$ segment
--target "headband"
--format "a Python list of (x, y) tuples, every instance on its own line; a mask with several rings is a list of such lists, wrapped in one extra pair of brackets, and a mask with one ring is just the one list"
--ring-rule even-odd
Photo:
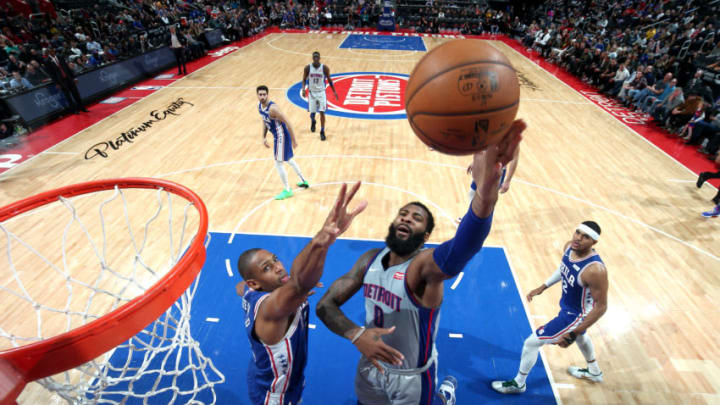
[(594, 230), (588, 226), (584, 224), (580, 224), (577, 228), (577, 230), (582, 232), (586, 234), (594, 240), (596, 241), (598, 240), (600, 235)]

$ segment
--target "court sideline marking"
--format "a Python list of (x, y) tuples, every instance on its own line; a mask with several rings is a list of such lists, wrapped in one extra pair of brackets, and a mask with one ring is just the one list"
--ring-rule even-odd
[[(43, 154), (50, 154), (51, 150), (76, 137), (76, 136), (85, 132), (99, 124), (108, 120), (112, 117), (144, 100), (149, 98), (165, 89), (172, 87), (174, 83), (178, 82), (190, 77), (194, 74), (210, 66), (223, 59), (225, 57), (220, 57), (197, 69), (189, 74), (178, 79), (168, 86), (164, 86), (150, 93), (138, 100), (131, 103), (117, 111), (107, 116), (63, 140), (32, 156), (20, 163), (10, 168), (1, 174), (0, 175), (0, 179), (5, 180), (11, 179), (12, 177), (6, 175), (12, 171), (12, 170), (24, 165), (28, 162)], [(236, 54), (254, 44), (262, 42), (268, 36), (266, 35), (250, 43), (241, 47), (238, 51), (223, 56), (228, 56)], [(63, 152), (53, 152), (59, 154)], [(173, 67), (169, 67), (168, 69), (173, 69)], [(164, 72), (164, 70), (158, 73)]]
[[(554, 189), (529, 182), (516, 177), (515, 176), (514, 180), (526, 185), (586, 204), (609, 213), (667, 237), (717, 261), (720, 261), (719, 257), (682, 239), (660, 229), (636, 219), (630, 217), (618, 211), (605, 207), (593, 202)], [(431, 162), (415, 159), (396, 157), (370, 156), (363, 155), (306, 155), (295, 157), (299, 159), (316, 159), (339, 158), (370, 159), (397, 161), (402, 161), (458, 169), (465, 171), (466, 168), (455, 164), (451, 164), (436, 162)], [(271, 157), (266, 158), (260, 158), (246, 159), (237, 161), (223, 162), (170, 172), (157, 175), (157, 177), (165, 177), (177, 174), (203, 170), (211, 168), (229, 165), (233, 165), (263, 161), (272, 161)], [(250, 215), (260, 207), (256, 207), (252, 212), (246, 214), (246, 217)], [(267, 204), (274, 199), (269, 199), (261, 204)], [(328, 183), (318, 183), (321, 184), (330, 184)], [(452, 218), (446, 214), (446, 217)], [(242, 222), (248, 218), (244, 218)]]
[[(526, 316), (531, 327), (531, 334), (536, 330), (525, 298), (520, 291), (521, 284), (519, 283), (510, 257), (505, 247), (501, 245), (501, 248), (508, 264), (514, 281), (517, 287), (516, 289), (520, 297)], [(561, 398), (557, 390), (556, 384), (550, 369), (544, 349), (548, 345), (544, 345), (540, 350), (540, 355), (552, 389), (553, 394), (558, 404), (562, 405), (563, 403)]]

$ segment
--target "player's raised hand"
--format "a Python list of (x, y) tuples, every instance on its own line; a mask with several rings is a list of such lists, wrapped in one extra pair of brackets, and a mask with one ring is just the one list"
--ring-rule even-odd
[(382, 373), (384, 373), (384, 369), (377, 360), (390, 364), (401, 366), (404, 356), (400, 352), (383, 342), (381, 336), (395, 332), (395, 326), (387, 329), (379, 328), (372, 328), (366, 329), (358, 339), (353, 343), (363, 355), (370, 360), (375, 367)]
[(323, 236), (317, 241), (326, 246), (332, 244), (336, 238), (347, 230), (355, 217), (367, 207), (367, 200), (362, 200), (354, 210), (348, 212), (348, 207), (360, 187), (361, 182), (357, 181), (348, 193), (346, 184), (343, 184), (339, 192), (333, 207), (324, 223), (323, 228), (319, 236)]
[(522, 134), (527, 126), (524, 121), (519, 119), (514, 121), (506, 134), (497, 144), (491, 145), (484, 150), (475, 154), (474, 157), (471, 171), (475, 182), (477, 186), (477, 193), (481, 198), (495, 196), (497, 195), (503, 166), (509, 163), (513, 158), (516, 150), (522, 138)]

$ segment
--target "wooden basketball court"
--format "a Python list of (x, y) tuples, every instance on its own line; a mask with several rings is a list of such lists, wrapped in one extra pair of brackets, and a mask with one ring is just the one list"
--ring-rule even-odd
[[(345, 34), (271, 34), (162, 89), (0, 176), (0, 206), (44, 190), (94, 179), (137, 176), (169, 179), (193, 189), (207, 203), (212, 231), (302, 235), (313, 235), (324, 220), (341, 182), (364, 181), (360, 194), (370, 204), (345, 237), (382, 239), (399, 206), (413, 200), (423, 201), (434, 210), (437, 226), (430, 240), (438, 243), (455, 235), (455, 219), (466, 211), (470, 179), (464, 172), (471, 158), (445, 156), (427, 148), (412, 133), (406, 120), (355, 119), (327, 116), (327, 142), (309, 131), (309, 114), (287, 100), (286, 89), (299, 81), (313, 51), (318, 50), (332, 72), (381, 72), (409, 74), (423, 52), (339, 49)], [(699, 212), (709, 209), (714, 189), (695, 189), (694, 174), (575, 91), (499, 40), (490, 43), (506, 54), (523, 78), (519, 116), (528, 123), (518, 169), (509, 191), (500, 198), (488, 244), (505, 247), (522, 296), (542, 283), (558, 266), (562, 247), (582, 220), (594, 220), (602, 226), (602, 237), (596, 247), (608, 267), (610, 278), (609, 310), (589, 332), (605, 375), (605, 383), (594, 385), (573, 379), (565, 370), (569, 365), (585, 363), (577, 348), (546, 347), (542, 349), (560, 399), (565, 403), (720, 403), (720, 315), (720, 249), (715, 238), (720, 222), (701, 218)], [(295, 158), (312, 186), (285, 201), (271, 200), (282, 189), (270, 150), (263, 147), (255, 87), (261, 83), (270, 87), (270, 96), (291, 119), (298, 141)], [(555, 316), (561, 290), (556, 286), (526, 306), (534, 328)], [(49, 209), (35, 224), (38, 245), (61, 239), (62, 221), (55, 221)], [(16, 311), (1, 311), (0, 326), (27, 318)], [(423, 38), (429, 50), (447, 39)], [(155, 115), (163, 116), (143, 131), (136, 129)], [(117, 138), (135, 128), (131, 143)], [(142, 206), (134, 206), (132, 214), (148, 217)], [(44, 278), (37, 274), (30, 282), (43, 287)], [(20, 403), (36, 403), (26, 391)], [(3, 267), (0, 279), (5, 284), (10, 277)], [(56, 234), (42, 231), (53, 222)], [(294, 172), (288, 168), (289, 181), (297, 181)]]

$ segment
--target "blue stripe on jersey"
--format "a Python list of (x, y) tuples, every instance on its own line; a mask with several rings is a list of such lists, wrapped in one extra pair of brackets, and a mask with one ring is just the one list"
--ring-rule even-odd
[(596, 262), (603, 263), (599, 255), (593, 251), (592, 255), (580, 261), (571, 261), (570, 256), (572, 249), (568, 248), (565, 252), (562, 258), (561, 270), (562, 282), (562, 294), (560, 302), (561, 308), (580, 314), (584, 314), (590, 310), (586, 307), (586, 303), (592, 302), (592, 298), (588, 289), (580, 285), (578, 281), (581, 275), (581, 272), (591, 264)]
[(435, 393), (436, 389), (436, 365), (434, 364), (421, 375), (421, 394), (420, 401), (417, 405), (432, 405), (437, 402), (434, 401), (436, 397)]
[(440, 308), (428, 308), (424, 307), (417, 301), (409, 287), (406, 278), (404, 284), (406, 292), (412, 303), (417, 307), (418, 313), (418, 320), (419, 328), (418, 333), (419, 339), (418, 346), (419, 344), (418, 358), (415, 367), (419, 368), (425, 365), (432, 355), (436, 330), (438, 323), (438, 319), (440, 312)]

